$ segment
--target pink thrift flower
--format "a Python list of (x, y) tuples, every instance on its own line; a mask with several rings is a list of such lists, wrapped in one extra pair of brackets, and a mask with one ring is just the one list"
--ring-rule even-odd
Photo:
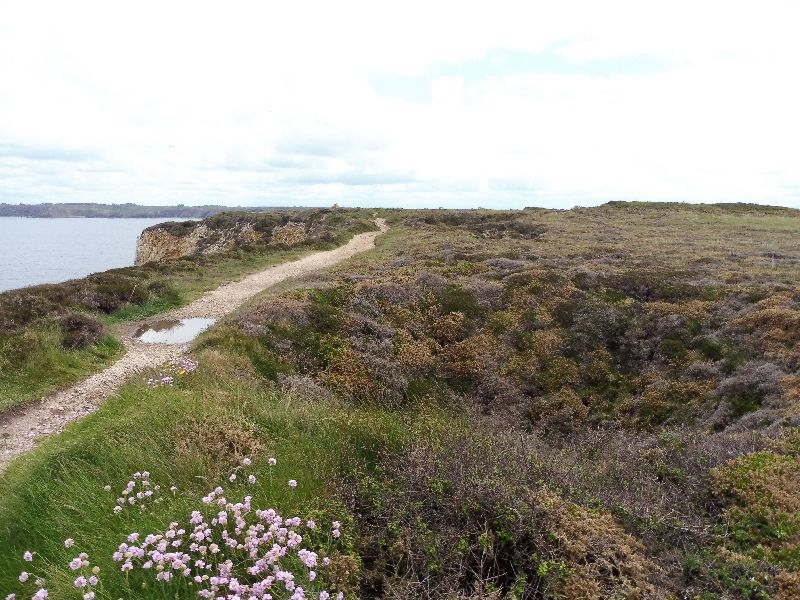
[(274, 466), (277, 464), (277, 460), (276, 459), (271, 457), (271, 458), (268, 459), (268, 463), (270, 466)]
[(70, 548), (74, 546), (75, 542), (73, 538), (68, 538), (64, 540), (64, 547), (66, 548)]
[(297, 481), (293, 479), (289, 480), (288, 484), (290, 488), (296, 488), (297, 486)]
[(18, 578), (21, 583), (25, 583), (28, 579), (29, 577), (29, 573), (22, 571), (19, 576)]
[(23, 555), (23, 559), (28, 562), (31, 562), (33, 559), (32, 553), (29, 551), (25, 551)]
[(251, 485), (256, 483), (256, 477), (252, 474), (248, 476), (248, 481)]
[(47, 590), (43, 588), (40, 588), (33, 597), (32, 600), (43, 600), (43, 599), (48, 597), (48, 594), (49, 595)]

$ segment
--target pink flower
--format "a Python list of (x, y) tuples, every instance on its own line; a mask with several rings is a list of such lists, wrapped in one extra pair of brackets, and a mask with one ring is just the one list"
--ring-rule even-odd
[(32, 553), (29, 551), (25, 551), (23, 555), (23, 559), (28, 562), (31, 562), (33, 559)]
[(288, 484), (290, 488), (296, 488), (297, 486), (297, 481), (293, 479), (289, 480)]
[(43, 588), (40, 588), (33, 597), (32, 600), (43, 600), (43, 599), (48, 597), (48, 594), (49, 595), (47, 590)]
[(268, 459), (268, 463), (270, 466), (274, 466), (277, 464), (277, 460), (274, 458), (272, 457)]
[(75, 542), (73, 538), (68, 538), (64, 540), (64, 547), (66, 548), (70, 548), (74, 546)]
[(29, 577), (29, 573), (22, 571), (19, 576), (18, 578), (21, 583), (25, 583), (28, 579)]
[(248, 476), (248, 481), (251, 485), (256, 483), (256, 477), (252, 474)]

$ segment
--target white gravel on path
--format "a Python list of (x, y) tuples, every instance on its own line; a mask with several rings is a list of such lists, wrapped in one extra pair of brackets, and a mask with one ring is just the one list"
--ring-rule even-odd
[[(127, 351), (122, 358), (106, 369), (73, 386), (50, 395), (37, 402), (8, 410), (0, 416), (0, 474), (13, 459), (31, 449), (42, 437), (61, 432), (67, 424), (92, 413), (129, 378), (138, 372), (160, 366), (168, 360), (185, 354), (189, 348), (188, 344), (169, 345), (140, 343), (129, 337), (123, 340)], [(383, 219), (375, 219), (381, 232), (370, 232), (356, 235), (346, 244), (333, 250), (318, 252), (292, 262), (277, 265), (221, 286), (183, 307), (158, 316), (159, 320), (199, 317), (219, 318), (233, 311), (251, 297), (280, 282), (334, 265), (373, 247), (376, 236), (388, 229)]]

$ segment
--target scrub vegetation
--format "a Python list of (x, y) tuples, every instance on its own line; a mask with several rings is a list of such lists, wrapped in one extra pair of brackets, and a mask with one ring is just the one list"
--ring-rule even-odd
[[(568, 211), (380, 211), (392, 228), (377, 240), (377, 248), (330, 271), (260, 296), (200, 337), (191, 355), (196, 367), (163, 386), (133, 380), (95, 414), (13, 463), (0, 482), (0, 590), (15, 593), (30, 550), (54, 598), (81, 597), (68, 563), (83, 551), (100, 570), (97, 598), (196, 598), (195, 574), (168, 565), (169, 582), (138, 570), (127, 576), (113, 556), (131, 533), (166, 532), (172, 522), (183, 522), (215, 486), (227, 488), (247, 457), (254, 484), (237, 483), (255, 506), (325, 524), (341, 523), (341, 541), (307, 537), (332, 565), (318, 571), (326, 589), (354, 598), (611, 598), (788, 599), (800, 597), (800, 380), (800, 294), (798, 279), (800, 212), (752, 205), (611, 204)], [(142, 510), (114, 512), (118, 492), (135, 472), (144, 472), (170, 494)], [(98, 345), (102, 333), (88, 320), (72, 324), (72, 337)], [(236, 586), (257, 586), (261, 573), (246, 573), (214, 597), (238, 598)], [(267, 592), (280, 599), (298, 593), (282, 581)], [(306, 584), (303, 592), (316, 599), (323, 588)]]

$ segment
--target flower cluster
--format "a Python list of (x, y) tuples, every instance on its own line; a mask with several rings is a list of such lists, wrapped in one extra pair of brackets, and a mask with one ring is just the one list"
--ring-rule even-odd
[[(164, 531), (146, 534), (131, 531), (112, 557), (126, 578), (153, 579), (168, 590), (192, 588), (200, 599), (251, 600), (343, 600), (344, 593), (330, 589), (328, 582), (337, 579), (333, 574), (326, 576), (326, 569), (331, 566), (330, 551), (341, 535), (341, 523), (333, 520), (330, 530), (318, 527), (314, 520), (283, 516), (272, 508), (257, 508), (248, 494), (239, 503), (228, 500), (224, 487), (217, 487), (206, 494), (184, 522), (171, 522)], [(120, 513), (127, 507), (136, 506), (143, 510), (150, 503), (162, 500), (156, 494), (161, 487), (152, 483), (148, 471), (140, 471), (132, 476), (118, 498), (113, 512)], [(67, 563), (73, 577), (72, 584), (83, 600), (95, 600), (100, 580), (100, 567), (91, 565), (87, 553), (81, 552)], [(43, 600), (49, 596), (45, 580), (23, 570), (18, 577), (23, 592), (7, 594), (6, 600)], [(255, 475), (247, 472), (253, 461), (245, 457), (228, 478), (232, 485), (256, 483)], [(27, 562), (34, 562), (34, 552), (25, 551), (22, 558)], [(75, 547), (74, 538), (66, 538), (64, 548)], [(274, 467), (278, 462), (270, 457), (267, 464)], [(288, 486), (295, 488), (298, 481), (291, 479)], [(111, 486), (103, 488), (110, 493)]]
[[(92, 567), (86, 553), (81, 553), (69, 562), (70, 571), (77, 572), (73, 584), (79, 591), (83, 600), (94, 600), (96, 595), (95, 590), (99, 583), (100, 568), (96, 565)], [(34, 576), (27, 571), (22, 571), (17, 578), (23, 586), (23, 590), (31, 584), (36, 591), (29, 597), (33, 600), (43, 600), (49, 597), (49, 590), (45, 587), (46, 582), (43, 578)], [(33, 553), (25, 551), (22, 557), (27, 562), (33, 562)], [(66, 548), (72, 547), (75, 543), (71, 537), (63, 541)], [(4, 600), (17, 600), (17, 593), (9, 593)], [(19, 596), (20, 600), (24, 596)]]
[[(319, 530), (313, 520), (302, 520), (299, 516), (285, 517), (272, 508), (263, 509), (255, 507), (249, 494), (240, 503), (227, 500), (225, 488), (217, 487), (203, 497), (200, 506), (192, 512), (186, 522), (173, 522), (162, 532), (146, 534), (131, 533), (113, 556), (124, 573), (150, 574), (158, 582), (180, 581), (193, 587), (200, 598), (224, 598), (232, 600), (276, 600), (284, 598), (291, 600), (344, 598), (342, 592), (334, 595), (319, 585), (318, 572), (331, 564), (324, 547), (331, 544), (340, 536), (340, 522), (333, 522), (330, 535)], [(241, 466), (249, 466), (250, 460), (244, 459)]]
[(174, 385), (177, 380), (195, 371), (198, 365), (195, 361), (185, 357), (179, 357), (168, 361), (162, 365), (157, 376), (146, 380), (147, 386), (153, 388)]
[[(164, 500), (159, 494), (161, 487), (151, 482), (149, 471), (135, 472), (121, 493), (113, 510), (115, 514), (119, 514), (127, 507), (131, 507), (135, 506), (144, 511), (152, 504), (158, 504)], [(111, 490), (110, 485), (103, 488), (107, 491)], [(177, 488), (172, 488), (173, 492)]]

